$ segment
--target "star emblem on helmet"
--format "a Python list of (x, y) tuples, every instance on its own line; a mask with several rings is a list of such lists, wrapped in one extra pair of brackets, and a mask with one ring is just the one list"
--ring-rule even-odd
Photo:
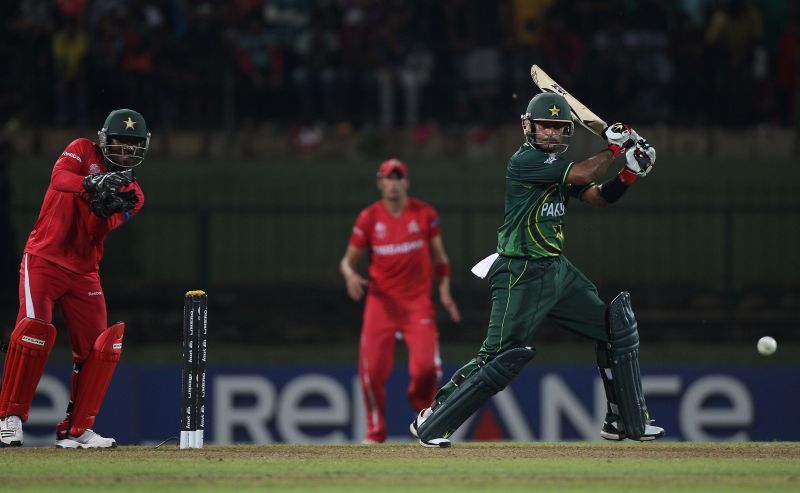
[(551, 114), (550, 116), (559, 116), (561, 110), (554, 104), (549, 110)]
[(123, 122), (125, 125), (125, 129), (134, 129), (137, 122), (136, 122), (130, 118), (132, 117), (129, 116), (128, 119)]

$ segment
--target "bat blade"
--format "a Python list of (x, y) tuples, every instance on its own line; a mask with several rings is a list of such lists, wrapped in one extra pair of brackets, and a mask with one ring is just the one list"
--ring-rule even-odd
[(588, 130), (596, 135), (601, 136), (603, 129), (608, 126), (605, 121), (590, 110), (582, 103), (548, 75), (542, 68), (535, 64), (531, 66), (531, 76), (535, 85), (542, 91), (554, 92), (563, 96), (567, 101), (572, 111), (572, 119)]

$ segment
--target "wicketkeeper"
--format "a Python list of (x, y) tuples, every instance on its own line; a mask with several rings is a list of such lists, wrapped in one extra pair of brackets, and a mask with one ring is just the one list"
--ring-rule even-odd
[(143, 206), (144, 196), (132, 170), (143, 162), (148, 148), (150, 136), (144, 118), (137, 112), (126, 108), (110, 112), (98, 134), (98, 144), (82, 137), (70, 143), (55, 163), (39, 216), (25, 246), (20, 269), (19, 290), (19, 312), (6, 355), (0, 392), (0, 446), (21, 446), (24, 442), (22, 425), (27, 419), (35, 392), (56, 337), (56, 329), (51, 322), (54, 306), (59, 305), (70, 339), (74, 363), (70, 399), (65, 418), (56, 427), (56, 446), (60, 448), (116, 448), (116, 440), (98, 435), (92, 429), (122, 350), (124, 323), (119, 322), (108, 328), (105, 299), (98, 272), (106, 235), (130, 220)]
[[(525, 142), (507, 164), (504, 224), (499, 228), (497, 253), (483, 263), (488, 267), (492, 304), (487, 335), (476, 357), (460, 369), (437, 393), (431, 406), (421, 411), (409, 429), (425, 447), (449, 447), (451, 434), (490, 397), (507, 386), (536, 353), (528, 345), (543, 319), (548, 316), (562, 327), (596, 341), (596, 359), (608, 402), (607, 413), (600, 434), (607, 440), (653, 440), (664, 436), (664, 430), (652, 424), (643, 396), (639, 368), (639, 336), (628, 292), (621, 293), (608, 305), (600, 299), (596, 287), (562, 254), (564, 239), (564, 219), (569, 198), (573, 197), (600, 209), (615, 203), (637, 179), (651, 171), (656, 157), (656, 151), (628, 125), (616, 123), (603, 131), (609, 147), (578, 163), (565, 161), (560, 155), (566, 150), (574, 129), (570, 108), (563, 97), (554, 93), (541, 93), (531, 100), (522, 119)], [(623, 153), (627, 162), (613, 178), (601, 184), (596, 183), (606, 172), (611, 163)]]

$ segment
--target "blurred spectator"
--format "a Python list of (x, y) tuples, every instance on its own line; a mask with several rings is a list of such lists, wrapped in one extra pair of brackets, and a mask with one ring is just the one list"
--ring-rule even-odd
[(471, 124), (485, 123), (491, 126), (497, 125), (497, 97), (500, 87), (501, 67), (500, 50), (496, 43), (500, 37), (498, 4), (492, 0), (448, 0), (443, 2), (445, 26), (451, 50), (456, 56), (462, 83), (456, 93), (456, 114), (459, 122)]
[(749, 0), (720, 0), (711, 13), (705, 34), (706, 43), (714, 56), (706, 57), (713, 63), (712, 82), (714, 99), (711, 105), (720, 112), (714, 123), (726, 123), (737, 125), (752, 123), (753, 115), (750, 107), (740, 104), (742, 94), (752, 94), (755, 81), (754, 58), (763, 34), (762, 16)]
[(573, 88), (578, 86), (578, 81), (584, 76), (583, 68), (585, 63), (586, 49), (582, 38), (575, 28), (569, 21), (569, 13), (567, 9), (558, 8), (553, 10), (541, 34), (542, 54), (540, 65), (547, 68), (548, 72), (565, 87)]
[(696, 24), (688, 14), (684, 13), (678, 15), (675, 29), (670, 41), (669, 53), (674, 70), (674, 75), (669, 102), (677, 121), (702, 123), (707, 122), (709, 109), (707, 102), (711, 98), (706, 78), (700, 75), (705, 72), (706, 62), (703, 50), (704, 45), (702, 26)]
[[(14, 301), (17, 297), (17, 284), (16, 280), (19, 263), (15, 230), (11, 215), (11, 200), (13, 196), (11, 177), (11, 165), (14, 158), (10, 128), (14, 125), (11, 116), (18, 105), (16, 81), (11, 77), (3, 77), (0, 81), (0, 268), (0, 315), (4, 315), (7, 309), (14, 306)], [(17, 14), (17, 7), (3, 2), (0, 6), (0, 18), (2, 23), (0, 31), (0, 58), (4, 60), (13, 60), (14, 52), (18, 47), (14, 45), (15, 40), (10, 21)], [(0, 338), (7, 342), (9, 334), (0, 332)]]
[(62, 26), (53, 34), (52, 45), (56, 102), (56, 124), (60, 126), (69, 125), (76, 125), (85, 126), (86, 120), (88, 82), (86, 64), (86, 59), (88, 52), (88, 38), (80, 19), (76, 17), (67, 17), (62, 20)]
[(118, 69), (120, 65), (125, 47), (124, 37), (120, 35), (123, 28), (123, 19), (125, 15), (123, 11), (116, 11), (111, 14), (97, 19), (98, 23), (93, 31), (90, 30), (89, 63), (91, 94), (98, 100), (97, 105), (101, 108), (93, 108), (93, 114), (101, 113), (106, 105), (112, 108), (124, 107), (126, 89), (119, 79)]
[(294, 45), (296, 64), (292, 71), (292, 80), (300, 113), (301, 124), (308, 125), (322, 119), (329, 123), (338, 122), (344, 118), (338, 95), (340, 79), (339, 71), (341, 46), (336, 27), (333, 10), (319, 11), (312, 17), (309, 29), (300, 33)]
[(11, 217), (12, 184), (9, 170), (11, 165), (13, 149), (10, 139), (3, 128), (0, 132), (0, 306), (5, 307), (12, 306), (17, 296), (17, 283), (12, 281), (16, 275), (19, 261), (16, 244), (15, 230)]
[[(510, 77), (510, 83), (513, 93), (527, 94), (530, 87), (530, 66), (535, 63), (543, 65), (542, 57), (542, 35), (549, 23), (549, 13), (552, 7), (556, 4), (556, 0), (508, 0), (500, 3), (500, 14), (504, 27), (502, 31), (506, 37), (508, 55), (506, 61)], [(571, 23), (576, 19), (572, 16)]]
[(635, 103), (634, 96), (639, 89), (636, 85), (637, 66), (632, 61), (635, 57), (631, 56), (635, 47), (627, 44), (631, 42), (627, 28), (621, 17), (612, 16), (607, 19), (600, 20), (600, 27), (595, 33), (592, 42), (594, 51), (589, 58), (591, 64), (586, 73), (598, 75), (589, 79), (594, 87), (594, 94), (603, 95), (592, 100), (592, 107), (598, 114), (605, 115), (608, 120), (615, 121), (620, 119), (622, 115), (627, 115), (631, 121), (636, 121)]
[(161, 17), (154, 14), (139, 4), (123, 18), (122, 31), (122, 37), (124, 41), (120, 62), (121, 73), (119, 76), (129, 101), (127, 105), (141, 108), (144, 114), (152, 115), (158, 112), (154, 111), (155, 85), (155, 65), (152, 44), (152, 28), (160, 25), (164, 21)]
[(265, 19), (275, 32), (277, 38), (283, 46), (289, 46), (304, 32), (308, 30), (312, 15), (312, 0), (269, 0), (266, 4), (263, 10), (263, 15)]
[(651, 0), (646, 2), (639, 2), (629, 12), (629, 29), (626, 44), (636, 55), (630, 62), (636, 66), (635, 83), (635, 103), (634, 114), (638, 116), (637, 123), (654, 123), (668, 121), (673, 110), (669, 102), (669, 87), (674, 77), (674, 69), (667, 51), (669, 45), (668, 32), (672, 28), (673, 16), (667, 0)]
[(84, 15), (87, 4), (87, 0), (57, 0), (57, 5), (60, 12), (64, 16), (76, 19), (81, 19)]
[(369, 123), (374, 119), (374, 112), (370, 103), (375, 101), (374, 78), (373, 72), (375, 65), (375, 34), (370, 24), (374, 14), (370, 4), (369, 0), (353, 0), (342, 10), (342, 27), (340, 32), (342, 61), (341, 74), (342, 99), (346, 110), (346, 117), (357, 126)]
[(283, 52), (274, 34), (260, 16), (241, 19), (241, 27), (233, 33), (233, 47), (238, 69), (238, 88), (237, 113), (244, 121), (247, 128), (268, 119), (275, 120), (284, 116), (283, 99), (280, 94), (284, 84)]
[(50, 105), (51, 99), (45, 95), (52, 94), (51, 78), (51, 48), (55, 14), (53, 2), (46, 0), (21, 0), (19, 4), (19, 14), (12, 28), (17, 34), (12, 52), (13, 57), (9, 64), (13, 69), (10, 76), (15, 77), (15, 85), (19, 91), (20, 109), (21, 115), (25, 121), (35, 127), (51, 121)]
[(395, 110), (397, 105), (396, 88), (402, 89), (403, 127), (414, 128), (419, 125), (422, 86), (429, 84), (433, 61), (433, 55), (425, 46), (415, 40), (420, 34), (414, 22), (415, 13), (409, 2), (397, 1), (388, 3), (383, 20), (383, 29), (378, 31), (376, 40), (378, 64), (377, 73), (379, 121), (381, 128), (392, 128), (396, 125)]
[[(13, 61), (15, 48), (13, 45), (16, 40), (16, 34), (12, 29), (12, 21), (17, 13), (17, 6), (6, 2), (7, 3), (0, 3), (0, 35), (0, 59), (4, 60)], [(0, 122), (5, 122), (8, 117), (14, 112), (18, 103), (17, 95), (18, 91), (17, 81), (13, 77), (5, 76), (0, 79)]]
[(778, 40), (775, 60), (776, 90), (777, 108), (780, 124), (800, 126), (800, 99), (798, 95), (800, 91), (800, 42), (798, 30), (800, 26), (800, 9), (796, 3), (788, 2), (787, 21), (785, 27)]
[[(177, 56), (182, 58), (187, 67), (188, 73), (175, 97), (180, 100), (183, 93), (189, 96), (185, 104), (185, 109), (190, 121), (203, 131), (202, 144), (198, 150), (198, 155), (207, 157), (213, 128), (222, 126), (224, 112), (223, 107), (231, 91), (225, 92), (226, 88), (231, 85), (228, 74), (233, 64), (229, 62), (228, 51), (224, 34), (226, 16), (229, 10), (220, 2), (203, 1), (187, 11), (188, 23), (188, 31)], [(194, 53), (203, 53), (202, 57), (194, 56)]]

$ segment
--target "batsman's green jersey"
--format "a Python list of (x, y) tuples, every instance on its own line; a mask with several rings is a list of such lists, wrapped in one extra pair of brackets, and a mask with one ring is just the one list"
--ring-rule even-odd
[(498, 230), (498, 253), (508, 257), (534, 259), (559, 256), (563, 248), (564, 238), (564, 218), (569, 195), (569, 185), (565, 182), (572, 164), (555, 154), (548, 154), (525, 143), (509, 160), (506, 173), (506, 189), (504, 223)]
[[(498, 230), (498, 256), (488, 273), (490, 283), (492, 304), (487, 335), (476, 357), (459, 370), (454, 377), (459, 383), (473, 375), (480, 367), (503, 351), (528, 345), (543, 319), (548, 317), (567, 329), (599, 342), (609, 341), (606, 323), (606, 305), (601, 299), (594, 284), (588, 279), (561, 254), (564, 241), (564, 221), (568, 199), (572, 195), (578, 196), (583, 189), (572, 190), (566, 179), (573, 164), (554, 154), (548, 154), (525, 143), (510, 159), (507, 167), (504, 223)], [(437, 400), (444, 402), (457, 387), (451, 379), (436, 395)]]

